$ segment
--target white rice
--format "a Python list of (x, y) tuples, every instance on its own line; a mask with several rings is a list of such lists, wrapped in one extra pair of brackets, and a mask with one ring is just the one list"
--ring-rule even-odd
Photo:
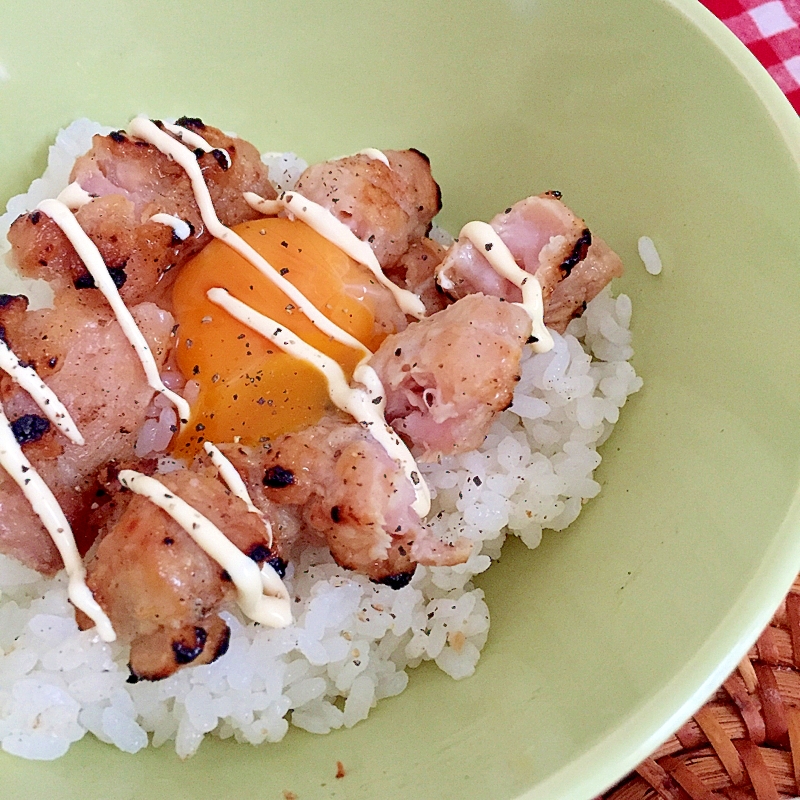
[[(127, 648), (101, 642), (92, 630), (79, 632), (67, 596), (63, 572), (51, 581), (0, 555), (0, 742), (4, 751), (30, 759), (57, 759), (88, 732), (128, 753), (171, 742), (181, 758), (195, 753), (206, 733), (253, 744), (282, 739), (291, 724), (317, 734), (363, 721), (380, 699), (404, 691), (409, 669), (428, 659), (457, 680), (472, 675), (489, 632), (489, 610), (471, 578), (489, 568), (509, 531), (536, 548), (545, 528), (563, 530), (577, 517), (583, 503), (601, 490), (591, 475), (602, 459), (595, 449), (607, 439), (628, 396), (643, 385), (631, 366), (630, 301), (624, 294), (614, 298), (605, 290), (546, 354), (525, 354), (512, 408), (499, 416), (481, 450), (423, 467), (434, 497), (430, 524), (441, 536), (465, 536), (477, 542), (468, 563), (452, 568), (418, 568), (410, 584), (396, 591), (335, 565), (327, 550), (309, 550), (286, 572), (295, 621), (288, 629), (274, 630), (247, 623), (234, 610), (222, 613), (232, 630), (229, 651), (214, 664), (185, 668), (163, 682), (128, 684)], [(88, 138), (100, 126), (81, 120), (59, 135), (46, 175), (50, 185), (34, 182), (31, 194), (14, 198), (0, 224), (0, 240), (14, 217), (65, 187), (71, 161), (88, 147)], [(269, 157), (274, 179), (290, 189), (298, 164), (282, 155)], [(0, 276), (2, 291), (19, 291), (11, 286)]]
[(638, 241), (638, 252), (647, 272), (652, 275), (659, 275), (662, 271), (662, 262), (660, 256), (652, 239), (646, 236), (641, 236)]

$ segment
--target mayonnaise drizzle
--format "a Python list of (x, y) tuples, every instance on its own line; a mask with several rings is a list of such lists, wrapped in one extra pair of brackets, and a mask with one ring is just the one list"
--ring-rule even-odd
[(391, 165), (388, 158), (384, 152), (375, 148), (369, 147), (361, 150), (353, 155), (363, 155), (373, 160), (377, 160), (383, 162), (391, 170)]
[(377, 373), (366, 363), (367, 357), (361, 360), (352, 374), (354, 382), (362, 384), (360, 388), (351, 388), (340, 365), (334, 360), (297, 337), (289, 330), (232, 296), (224, 288), (211, 288), (207, 293), (208, 299), (291, 355), (312, 364), (322, 372), (326, 379), (331, 400), (339, 409), (349, 414), (369, 431), (373, 437), (402, 469), (411, 483), (415, 493), (415, 500), (411, 507), (421, 518), (429, 514), (431, 501), (429, 489), (407, 447), (392, 428), (384, 421), (385, 393)]
[(215, 148), (210, 144), (200, 135), (184, 127), (162, 121), (162, 125), (182, 142), (193, 149), (199, 149), (206, 153), (212, 152), (215, 150), (223, 154), (226, 160), (226, 169), (230, 167), (232, 162), (229, 153), (224, 148)]
[(23, 390), (27, 392), (49, 420), (72, 442), (79, 445), (84, 445), (85, 441), (66, 408), (50, 388), (32, 367), (25, 366), (12, 350), (0, 339), (0, 369), (7, 373)]
[(366, 356), (370, 352), (362, 343), (329, 320), (292, 284), (282, 276), (253, 248), (233, 231), (222, 224), (218, 218), (201, 170), (192, 152), (144, 116), (140, 116), (133, 119), (129, 127), (132, 134), (152, 144), (179, 164), (187, 173), (204, 223), (208, 231), (246, 259), (287, 296), (294, 306), (325, 334), (344, 345), (354, 348)]
[[(480, 221), (474, 221), (464, 225), (458, 239), (465, 238), (472, 243), (487, 260), (496, 273), (510, 281), (521, 290), (523, 298), (519, 304), (528, 314), (532, 322), (532, 333), (536, 340), (531, 344), (534, 352), (541, 353), (550, 351), (554, 345), (552, 336), (544, 324), (544, 311), (541, 285), (535, 276), (519, 267), (508, 247), (491, 225)], [(441, 285), (446, 289), (453, 286), (442, 272), (438, 272), (438, 278), (444, 278)]]
[(212, 442), (205, 441), (204, 449), (218, 473), (233, 494), (246, 504), (249, 512), (257, 514), (262, 520), (268, 532), (270, 548), (273, 543), (273, 533), (271, 523), (252, 502), (245, 483), (232, 463)]
[(150, 217), (150, 221), (160, 223), (171, 227), (176, 236), (182, 241), (188, 238), (191, 234), (191, 230), (188, 223), (184, 220), (173, 215), (159, 212)]
[(70, 210), (75, 211), (95, 199), (92, 195), (82, 188), (78, 182), (74, 181), (61, 191), (56, 199), (66, 205)]
[(63, 560), (68, 578), (68, 596), (73, 604), (95, 622), (102, 641), (113, 642), (116, 636), (110, 621), (94, 598), (85, 581), (86, 572), (69, 524), (59, 504), (49, 487), (30, 463), (15, 438), (9, 421), (0, 404), (0, 463), (19, 487), (51, 537)]
[(175, 520), (200, 547), (229, 574), (237, 590), (237, 601), (244, 614), (256, 622), (271, 627), (287, 627), (292, 621), (290, 600), (286, 588), (273, 568), (267, 563), (260, 570), (257, 564), (243, 553), (207, 518), (157, 480), (132, 470), (123, 470), (118, 474), (121, 484), (134, 492), (145, 497)]
[(244, 198), (251, 207), (267, 216), (275, 215), (286, 209), (293, 217), (300, 219), (354, 260), (368, 268), (381, 285), (388, 289), (403, 312), (418, 319), (423, 318), (426, 313), (425, 306), (419, 297), (413, 293), (396, 285), (386, 277), (371, 247), (359, 238), (327, 209), (296, 192), (288, 191), (282, 193), (276, 201), (267, 200), (252, 192), (244, 192)]
[(388, 158), (384, 152), (376, 148), (369, 147), (358, 151), (350, 155), (341, 156), (330, 159), (332, 161), (337, 161), (361, 155), (365, 156), (372, 160), (377, 160), (382, 162), (391, 170), (391, 165)]

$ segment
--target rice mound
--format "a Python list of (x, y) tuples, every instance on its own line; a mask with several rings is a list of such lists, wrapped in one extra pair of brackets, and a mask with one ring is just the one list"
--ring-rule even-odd
[[(499, 415), (480, 450), (421, 466), (434, 498), (429, 524), (442, 538), (465, 536), (476, 542), (468, 562), (452, 568), (418, 566), (410, 584), (396, 591), (336, 565), (326, 549), (309, 549), (287, 571), (286, 582), (293, 604), (294, 625), (278, 631), (247, 622), (234, 608), (222, 614), (231, 629), (230, 650), (213, 664), (185, 668), (161, 682), (128, 684), (127, 647), (102, 642), (93, 630), (79, 631), (67, 596), (65, 574), (48, 579), (0, 554), (0, 742), (4, 751), (27, 759), (57, 759), (88, 732), (128, 753), (173, 741), (179, 757), (195, 754), (206, 733), (253, 744), (280, 741), (291, 724), (317, 734), (361, 722), (380, 699), (401, 693), (408, 683), (408, 670), (429, 659), (457, 680), (472, 675), (489, 632), (489, 613), (482, 591), (472, 581), (498, 557), (507, 533), (518, 535), (529, 548), (538, 546), (544, 529), (564, 530), (578, 515), (583, 503), (601, 490), (591, 475), (602, 459), (595, 449), (608, 438), (627, 398), (643, 384), (631, 365), (630, 298), (604, 290), (545, 355), (526, 352), (511, 408)], [(59, 134), (44, 177), (34, 183), (29, 194), (12, 198), (0, 223), (0, 254), (6, 250), (5, 234), (14, 218), (65, 187), (72, 161), (89, 147), (91, 134), (111, 130), (81, 119)], [(270, 178), (282, 188), (291, 188), (304, 163), (292, 154), (269, 154)], [(2, 291), (19, 291), (19, 285), (0, 272)]]

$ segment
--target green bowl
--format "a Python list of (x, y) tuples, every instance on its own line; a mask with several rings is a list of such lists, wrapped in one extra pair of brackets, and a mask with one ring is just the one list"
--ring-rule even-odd
[[(0, 757), (0, 795), (31, 798), (276, 798), (293, 791), (299, 798), (590, 798), (630, 770), (702, 704), (754, 641), (800, 568), (800, 357), (800, 124), (783, 95), (740, 43), (694, 0), (506, 0), (502, 2), (314, 2), (121, 0), (20, 3), (2, 0), (0, 32), (0, 198), (22, 190), (43, 169), (47, 146), (60, 126), (81, 115), (123, 127), (135, 113), (163, 116), (194, 115), (251, 139), (264, 150), (293, 149), (311, 160), (368, 147), (417, 147), (429, 154), (445, 198), (444, 224), (454, 230), (468, 218), (484, 218), (524, 195), (554, 188), (625, 258), (627, 274), (617, 285), (634, 299), (635, 364), (646, 384), (623, 412), (598, 474), (604, 489), (567, 533), (550, 533), (536, 552), (510, 541), (501, 562), (482, 579), (494, 620), (476, 676), (456, 683), (433, 668), (416, 670), (404, 695), (381, 702), (366, 723), (322, 737), (293, 730), (281, 744), (257, 747), (210, 740), (185, 764), (166, 747), (128, 757), (87, 737), (54, 764)], [(664, 274), (652, 278), (638, 260), (635, 243), (641, 234), (653, 237), (664, 261)], [(348, 774), (336, 779), (337, 760)]]

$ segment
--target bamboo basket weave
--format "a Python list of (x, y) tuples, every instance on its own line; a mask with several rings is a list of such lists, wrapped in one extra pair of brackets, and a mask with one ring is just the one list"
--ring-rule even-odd
[(800, 796), (800, 581), (799, 577), (770, 623), (746, 657), (707, 703), (654, 753), (618, 784), (602, 796), (602, 800), (779, 800)]

